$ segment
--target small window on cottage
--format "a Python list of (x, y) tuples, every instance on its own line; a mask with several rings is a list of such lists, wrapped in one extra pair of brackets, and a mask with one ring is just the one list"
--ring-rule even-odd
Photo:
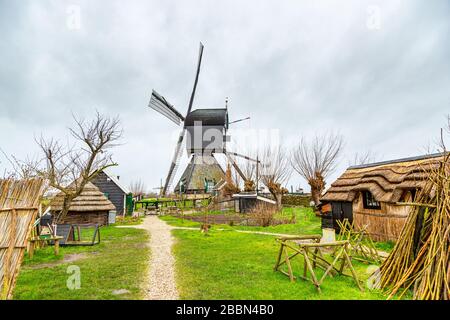
[(363, 194), (364, 209), (381, 209), (380, 201), (379, 203), (374, 197), (370, 191), (364, 191)]

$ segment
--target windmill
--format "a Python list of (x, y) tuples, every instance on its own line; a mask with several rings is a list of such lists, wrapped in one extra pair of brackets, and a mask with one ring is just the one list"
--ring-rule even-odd
[[(204, 46), (200, 43), (199, 54), (195, 79), (187, 110), (185, 117), (160, 94), (153, 90), (150, 101), (149, 106), (176, 124), (181, 127), (172, 160), (161, 194), (166, 195), (171, 187), (175, 175), (178, 168), (182, 152), (182, 145), (186, 139), (186, 150), (190, 160), (188, 166), (184, 171), (175, 189), (182, 192), (193, 182), (198, 185), (204, 181), (192, 181), (199, 176), (195, 172), (204, 172), (200, 179), (205, 179), (205, 185), (208, 177), (218, 181), (224, 177), (225, 173), (214, 156), (215, 153), (225, 154), (228, 160), (231, 162), (238, 173), (245, 181), (246, 179), (244, 175), (231, 156), (242, 156), (235, 153), (226, 152), (227, 132), (230, 123), (228, 117), (228, 108), (202, 109), (192, 110), (195, 95), (198, 82), (202, 59)], [(232, 123), (248, 119), (248, 118), (230, 122)]]

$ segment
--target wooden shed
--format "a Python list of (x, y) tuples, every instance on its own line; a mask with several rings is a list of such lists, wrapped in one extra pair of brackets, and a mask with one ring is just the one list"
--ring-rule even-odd
[[(95, 185), (90, 182), (88, 182), (80, 195), (72, 201), (68, 214), (60, 221), (57, 223), (64, 224), (88, 224), (108, 225), (108, 220), (109, 212), (116, 209), (112, 202), (106, 198), (106, 196)], [(64, 197), (63, 193), (59, 193), (51, 200), (50, 205), (52, 214), (56, 214), (61, 211)]]
[(415, 195), (425, 184), (427, 177), (427, 171), (438, 165), (438, 160), (444, 155), (438, 154), (421, 156), (349, 167), (331, 186), (321, 198), (322, 208), (322, 226), (339, 230), (337, 221), (346, 218), (353, 222), (360, 227), (367, 225), (367, 230), (376, 241), (397, 240), (411, 208), (412, 207), (400, 204), (414, 201)]
[[(131, 201), (132, 197), (130, 190), (122, 184), (119, 178), (105, 171), (100, 171), (97, 175), (91, 182), (101, 190), (104, 194), (115, 206), (117, 215), (122, 215), (127, 212), (130, 206), (132, 211), (132, 205)], [(128, 209), (127, 206), (127, 197), (128, 199)]]
[(239, 213), (248, 213), (250, 212), (259, 205), (275, 208), (277, 207), (276, 200), (270, 199), (255, 192), (240, 192), (242, 193), (235, 194), (231, 197), (235, 200), (235, 211)]

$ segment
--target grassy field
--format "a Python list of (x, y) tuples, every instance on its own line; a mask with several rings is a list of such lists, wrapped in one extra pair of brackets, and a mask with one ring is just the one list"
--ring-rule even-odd
[[(31, 261), (26, 257), (22, 266), (14, 293), (14, 299), (81, 299), (85, 300), (100, 299), (138, 299), (142, 298), (141, 284), (145, 279), (149, 255), (149, 250), (147, 246), (148, 236), (144, 230), (129, 228), (117, 228), (113, 226), (101, 227), (101, 244), (87, 247), (61, 247), (59, 256), (54, 256), (52, 247), (37, 250)], [(68, 290), (67, 281), (73, 274), (67, 272), (71, 270), (69, 266), (78, 266), (81, 276), (80, 289)], [(123, 294), (113, 294), (113, 291), (122, 289)]]
[[(354, 283), (352, 278), (342, 276), (327, 279), (322, 286), (322, 294), (318, 293), (313, 285), (308, 282), (300, 280), (292, 284), (287, 277), (280, 273), (272, 271), (279, 246), (272, 236), (239, 233), (230, 231), (211, 231), (209, 236), (205, 236), (199, 232), (184, 230), (174, 230), (174, 234), (177, 240), (174, 250), (177, 270), (177, 282), (181, 297), (185, 299), (382, 299), (386, 298), (379, 292), (367, 290), (361, 293)], [(355, 267), (361, 280), (366, 280), (369, 274), (367, 265), (355, 263)], [(293, 266), (297, 273), (301, 271), (302, 265), (299, 258)]]
[[(274, 272), (273, 268), (279, 247), (273, 236), (257, 234), (239, 233), (233, 230), (263, 231), (267, 232), (293, 234), (320, 234), (320, 219), (316, 217), (309, 208), (291, 208), (281, 214), (286, 215), (296, 214), (296, 223), (266, 227), (214, 225), (207, 236), (199, 232), (188, 230), (174, 230), (173, 233), (177, 240), (174, 250), (177, 270), (177, 282), (181, 297), (185, 299), (386, 299), (380, 291), (367, 289), (365, 283), (369, 276), (373, 267), (359, 262), (353, 262), (358, 276), (364, 283), (365, 291), (361, 293), (350, 277), (340, 276), (326, 279), (322, 286), (322, 293), (318, 293), (312, 284), (300, 279), (293, 283), (284, 275), (278, 272)], [(172, 225), (188, 227), (198, 227), (199, 223), (179, 219), (167, 216), (161, 218)], [(295, 272), (300, 273), (303, 267), (302, 259), (297, 259), (293, 266)]]
[[(266, 227), (250, 226), (237, 225), (233, 226), (225, 225), (213, 225), (214, 229), (221, 228), (219, 229), (242, 230), (257, 231), (274, 233), (298, 235), (301, 234), (322, 234), (321, 227), (321, 219), (315, 215), (312, 209), (308, 207), (290, 207), (288, 208), (283, 208), (282, 212), (276, 215), (276, 218), (287, 219), (291, 218), (294, 214), (295, 218), (295, 223), (274, 225)], [(175, 218), (169, 215), (160, 217), (173, 226), (195, 227), (199, 227), (201, 223)], [(395, 244), (394, 242), (375, 242), (376, 249), (387, 251), (387, 252), (391, 251)], [(213, 215), (219, 212), (213, 212), (209, 214)], [(236, 213), (228, 213), (233, 215)]]

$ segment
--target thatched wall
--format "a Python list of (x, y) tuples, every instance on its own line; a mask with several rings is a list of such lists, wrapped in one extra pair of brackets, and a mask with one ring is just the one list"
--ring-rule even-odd
[(11, 180), (0, 180), (0, 299), (8, 299), (12, 298), (12, 294), (19, 271), (29, 236), (38, 212), (39, 201), (43, 192), (43, 181), (38, 179), (17, 181)]
[[(367, 231), (375, 241), (393, 241), (397, 240), (406, 221), (410, 207), (406, 206), (398, 206), (392, 205), (382, 202), (380, 210), (368, 209), (364, 208), (363, 204), (362, 195), (360, 192), (353, 202), (353, 220), (356, 226), (360, 227), (367, 226)], [(408, 200), (410, 200), (411, 196), (409, 192)]]

